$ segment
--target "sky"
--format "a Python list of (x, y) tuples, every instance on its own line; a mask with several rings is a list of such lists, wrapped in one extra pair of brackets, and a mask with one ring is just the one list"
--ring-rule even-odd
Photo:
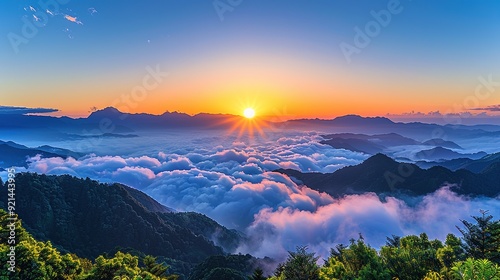
[(253, 107), (260, 116), (309, 117), (328, 118), (347, 114), (374, 115), (439, 112), (446, 113), (474, 112), (496, 114), (500, 101), (500, 32), (500, 1), (416, 1), (406, 0), (354, 1), (256, 0), (184, 1), (151, 1), (42, 0), (38, 1), (8, 0), (0, 2), (0, 105), (59, 109), (58, 115), (85, 116), (95, 108), (116, 107), (125, 112), (144, 112), (159, 114), (167, 111), (241, 114), (246, 107)]

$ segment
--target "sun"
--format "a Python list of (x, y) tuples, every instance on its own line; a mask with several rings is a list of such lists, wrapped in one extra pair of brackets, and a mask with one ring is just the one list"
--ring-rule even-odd
[(255, 115), (255, 110), (252, 108), (246, 108), (243, 112), (243, 116), (249, 119), (252, 119)]

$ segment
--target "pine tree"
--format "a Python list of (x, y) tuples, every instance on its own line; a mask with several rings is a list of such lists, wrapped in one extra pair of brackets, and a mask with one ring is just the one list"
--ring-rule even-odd
[(289, 255), (284, 265), (283, 273), (286, 280), (319, 280), (319, 267), (316, 262), (320, 257), (316, 257), (314, 253), (307, 253), (307, 247), (298, 247), (296, 252), (289, 252)]
[(264, 276), (264, 273), (262, 269), (260, 268), (256, 268), (253, 273), (252, 276), (249, 277), (249, 280), (264, 280), (268, 279)]
[(461, 228), (457, 226), (458, 229), (463, 236), (462, 239), (464, 241), (463, 248), (468, 256), (477, 259), (487, 259), (500, 264), (500, 221), (493, 221), (493, 215), (488, 215), (488, 211), (480, 210), (481, 216), (471, 216), (477, 223), (471, 223), (462, 219), (461, 221), (466, 228)]

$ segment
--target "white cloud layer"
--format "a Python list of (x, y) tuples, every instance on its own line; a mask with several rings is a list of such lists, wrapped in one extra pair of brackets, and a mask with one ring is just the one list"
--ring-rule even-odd
[(165, 148), (150, 156), (98, 156), (91, 154), (79, 159), (43, 158), (35, 157), (30, 160), (28, 171), (50, 174), (69, 174), (81, 177), (88, 177), (104, 182), (120, 182), (144, 191), (166, 206), (182, 211), (194, 211), (206, 214), (225, 226), (243, 231), (249, 238), (249, 242), (240, 245), (240, 252), (261, 256), (269, 256), (279, 259), (299, 245), (307, 245), (326, 258), (330, 248), (339, 243), (344, 243), (361, 233), (372, 246), (382, 246), (387, 236), (413, 234), (427, 232), (431, 238), (444, 238), (448, 232), (456, 232), (455, 226), (460, 224), (460, 220), (479, 213), (479, 209), (491, 210), (497, 219), (500, 214), (500, 202), (496, 199), (475, 199), (459, 196), (445, 188), (424, 197), (412, 198), (411, 203), (397, 198), (387, 197), (382, 201), (374, 194), (352, 195), (339, 199), (334, 199), (328, 195), (299, 185), (285, 175), (272, 171), (279, 168), (291, 168), (306, 172), (332, 172), (342, 167), (362, 162), (367, 156), (362, 154), (336, 149), (318, 143), (321, 139), (316, 133), (308, 133), (250, 145), (237, 141), (225, 146), (212, 143), (200, 148), (189, 148), (172, 152)]

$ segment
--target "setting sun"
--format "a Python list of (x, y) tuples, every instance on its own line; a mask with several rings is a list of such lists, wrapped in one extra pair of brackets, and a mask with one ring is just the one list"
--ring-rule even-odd
[(243, 113), (244, 117), (245, 117), (249, 119), (253, 118), (255, 115), (255, 110), (251, 108), (246, 108)]

